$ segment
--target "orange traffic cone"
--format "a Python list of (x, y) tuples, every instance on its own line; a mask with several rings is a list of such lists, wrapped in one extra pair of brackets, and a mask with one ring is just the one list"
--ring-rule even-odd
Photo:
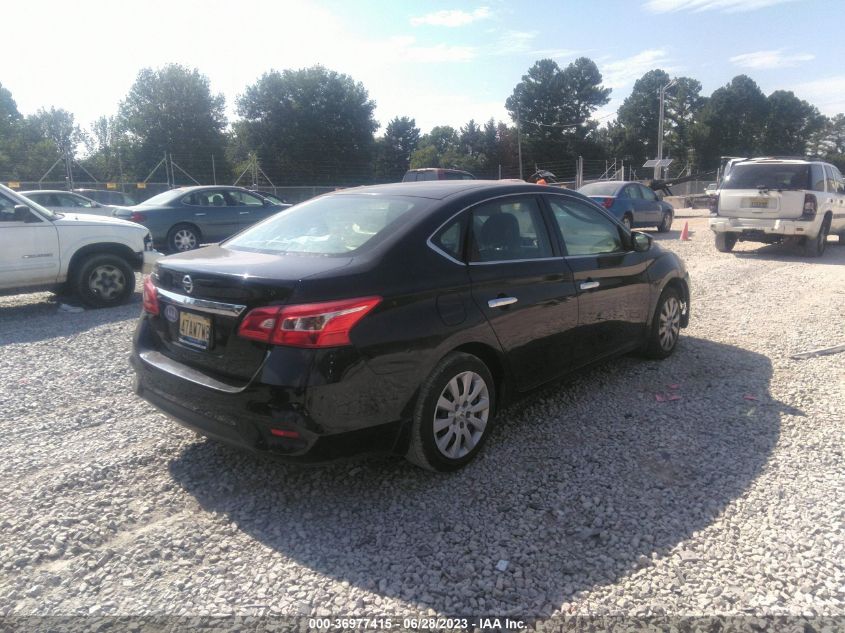
[(680, 238), (681, 241), (688, 241), (689, 239), (689, 234), (688, 221), (686, 221), (681, 233)]

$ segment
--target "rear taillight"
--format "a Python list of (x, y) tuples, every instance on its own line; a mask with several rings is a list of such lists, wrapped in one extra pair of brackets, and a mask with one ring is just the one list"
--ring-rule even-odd
[(815, 195), (811, 194), (805, 194), (805, 196), (802, 214), (802, 219), (811, 220), (815, 218), (817, 210), (817, 201)]
[(131, 221), (139, 223), (144, 221), (146, 220), (146, 216), (144, 214), (137, 212), (132, 212), (128, 219)]
[(153, 283), (150, 275), (146, 275), (144, 278), (143, 287), (143, 296), (142, 303), (144, 312), (154, 315), (159, 315), (159, 306), (156, 287)]
[(244, 317), (238, 332), (241, 337), (275, 345), (310, 348), (337, 347), (351, 344), (350, 333), (353, 327), (381, 301), (381, 297), (367, 297), (355, 299), (289, 306), (255, 308)]
[(602, 199), (602, 206), (605, 208), (610, 208), (613, 204), (614, 198), (608, 197)]

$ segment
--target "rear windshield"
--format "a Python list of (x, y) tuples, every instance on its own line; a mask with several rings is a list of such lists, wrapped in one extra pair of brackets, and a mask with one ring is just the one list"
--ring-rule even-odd
[(798, 190), (811, 189), (808, 164), (785, 163), (774, 163), (772, 164), (737, 164), (731, 170), (728, 176), (721, 184), (721, 189), (765, 189), (778, 190), (793, 189)]
[(602, 195), (609, 196), (615, 196), (620, 187), (619, 183), (610, 181), (611, 182), (598, 182), (585, 185), (578, 190), (581, 193), (588, 196)]
[(419, 198), (364, 195), (331, 195), (312, 200), (283, 211), (239, 234), (225, 243), (227, 247), (239, 250), (273, 253), (305, 253), (327, 255), (348, 254), (379, 238), (385, 237), (411, 217), (418, 215), (422, 208), (431, 204), (430, 200)]

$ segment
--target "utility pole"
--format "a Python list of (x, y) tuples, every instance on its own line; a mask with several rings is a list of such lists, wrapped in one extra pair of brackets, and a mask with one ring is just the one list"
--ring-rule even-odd
[(659, 164), (663, 157), (664, 115), (664, 109), (665, 91), (676, 83), (677, 79), (673, 79), (667, 84), (659, 89), (659, 119), (658, 128), (657, 151), (657, 162), (654, 168), (654, 180), (660, 180), (662, 168)]
[(519, 178), (524, 180), (523, 173), (522, 157), (521, 144), (521, 138), (520, 115), (519, 102), (517, 102), (517, 133), (518, 149), (519, 171)]

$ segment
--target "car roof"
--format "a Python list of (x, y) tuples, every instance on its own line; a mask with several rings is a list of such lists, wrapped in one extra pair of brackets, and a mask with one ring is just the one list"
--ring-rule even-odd
[(350, 188), (335, 192), (329, 195), (365, 195), (408, 196), (441, 200), (461, 194), (483, 191), (487, 191), (491, 193), (544, 192), (556, 192), (560, 189), (523, 182), (488, 180), (433, 180), (429, 181), (406, 182)]
[(38, 190), (21, 191), (17, 193), (19, 193), (22, 195), (26, 195), (39, 193), (54, 194), (60, 193), (61, 194), (72, 194), (77, 195), (81, 197), (80, 194), (72, 191), (62, 190), (46, 190), (40, 189)]

